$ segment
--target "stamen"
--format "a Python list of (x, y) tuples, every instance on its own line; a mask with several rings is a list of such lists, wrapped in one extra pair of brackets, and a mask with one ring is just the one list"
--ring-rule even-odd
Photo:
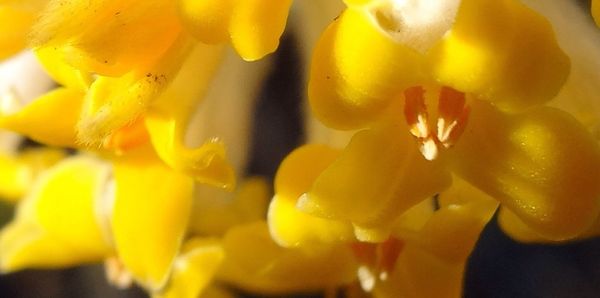
[(421, 86), (408, 88), (404, 93), (405, 99), (404, 115), (412, 135), (416, 137), (420, 143), (419, 149), (423, 156), (428, 160), (433, 160), (437, 158), (441, 148), (449, 148), (456, 143), (466, 126), (470, 110), (466, 103), (466, 99), (465, 94), (449, 87), (442, 87), (439, 94), (436, 127), (434, 128), (429, 126), (429, 115), (426, 102), (425, 91)]
[(149, 140), (149, 136), (145, 126), (144, 119), (142, 118), (138, 118), (133, 122), (119, 129), (105, 139), (103, 145), (105, 149), (114, 150), (118, 155), (128, 150), (132, 149), (141, 145), (145, 143)]
[(351, 247), (357, 260), (361, 265), (358, 269), (357, 276), (364, 291), (369, 292), (374, 288), (377, 282), (388, 279), (395, 266), (396, 261), (402, 250), (404, 245), (402, 241), (396, 238), (391, 238), (381, 243), (370, 243), (360, 242), (352, 243)]

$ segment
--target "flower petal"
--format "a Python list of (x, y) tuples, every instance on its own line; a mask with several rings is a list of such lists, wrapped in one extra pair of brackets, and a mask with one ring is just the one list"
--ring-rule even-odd
[(229, 23), (234, 5), (232, 0), (206, 0), (202, 1), (190, 0), (178, 0), (178, 11), (182, 21), (188, 31), (201, 42), (211, 44), (229, 41)]
[(269, 230), (275, 242), (284, 247), (315, 245), (337, 242), (354, 239), (350, 223), (316, 217), (303, 212), (296, 208), (297, 202), (301, 195), (307, 192), (316, 179), (335, 159), (339, 155), (338, 151), (322, 145), (306, 145), (297, 149), (287, 156), (278, 169), (275, 180), (275, 189), (276, 193), (269, 206), (268, 218)]
[(309, 250), (297, 248), (283, 248), (279, 246), (270, 238), (267, 225), (263, 221), (237, 227), (228, 232), (223, 241), (226, 259), (219, 273), (219, 279), (249, 291), (274, 295), (285, 293), (295, 293), (299, 291), (314, 291), (336, 286), (347, 284), (355, 279), (356, 263), (349, 246), (345, 245), (332, 246), (318, 250)]
[(223, 48), (219, 46), (209, 46), (198, 44), (194, 50), (190, 53), (183, 67), (171, 85), (151, 107), (146, 116), (146, 123), (151, 139), (156, 151), (163, 161), (175, 169), (184, 172), (200, 181), (226, 188), (234, 187), (235, 179), (232, 167), (226, 158), (224, 145), (216, 139), (210, 140), (198, 148), (190, 149), (185, 145), (184, 140), (188, 124), (197, 106), (201, 101), (221, 60)]
[(190, 178), (165, 166), (150, 152), (137, 151), (115, 162), (115, 177), (116, 181), (115, 200), (111, 223), (117, 254), (126, 267), (140, 284), (152, 290), (157, 290), (163, 287), (167, 281), (170, 269), (182, 243), (191, 209), (193, 184)]
[(109, 177), (109, 169), (106, 165), (90, 157), (78, 156), (63, 161), (42, 175), (31, 192), (18, 207), (16, 218), (0, 233), (0, 269), (5, 272), (31, 267), (40, 267), (53, 268), (73, 265), (100, 260), (111, 252), (111, 248), (104, 237), (96, 213), (96, 206)]
[(341, 129), (350, 129), (363, 127), (374, 120), (387, 106), (391, 100), (397, 98), (405, 88), (423, 82), (422, 65), (422, 56), (415, 51), (398, 43), (375, 27), (368, 15), (357, 10), (348, 9), (325, 30), (315, 49), (311, 66), (309, 86), (309, 98), (312, 110), (320, 120), (330, 127)]
[(600, 1), (596, 0), (592, 0), (591, 2), (592, 8), (591, 6), (592, 14), (592, 15), (597, 25), (600, 27)]
[(82, 144), (101, 146), (112, 133), (136, 120), (147, 110), (149, 106), (168, 86), (175, 77), (192, 47), (191, 38), (186, 36), (181, 36), (156, 63), (142, 69), (135, 69), (119, 77), (101, 76), (93, 82), (86, 94), (85, 103), (81, 115), (81, 119), (77, 125), (78, 139)]
[(36, 99), (15, 113), (10, 114), (0, 115), (0, 127), (25, 135), (35, 140), (49, 145), (65, 147), (77, 147), (75, 126), (79, 118), (83, 103), (84, 94), (80, 91), (75, 89), (62, 88), (58, 88)]
[(243, 59), (249, 61), (254, 61), (262, 58), (266, 55), (275, 51), (279, 44), (280, 37), (284, 31), (289, 11), (292, 1), (288, 0), (235, 0), (233, 9), (229, 25), (229, 29), (232, 45)]
[(200, 296), (209, 285), (225, 257), (223, 249), (218, 240), (209, 239), (192, 239), (187, 241), (184, 248), (185, 252), (178, 256), (173, 264), (173, 269), (170, 280), (166, 287), (158, 293), (152, 295), (153, 298), (195, 298)]
[(440, 84), (452, 87), (463, 92), (473, 93), (484, 99), (489, 100), (504, 109), (522, 109), (548, 101), (556, 95), (564, 83), (569, 72), (570, 63), (568, 58), (557, 45), (550, 23), (535, 12), (519, 2), (511, 0), (495, 1), (491, 3), (473, 0), (463, 0), (452, 29), (439, 45), (433, 48), (429, 54), (434, 76)]
[(58, 47), (63, 53), (63, 58), (78, 69), (108, 76), (120, 76), (134, 69), (146, 69), (164, 54), (179, 37), (181, 26), (176, 13), (176, 6), (172, 1), (150, 0), (142, 2), (131, 0), (104, 0), (91, 2), (51, 0), (34, 28), (32, 38), (34, 47)]
[(27, 35), (35, 19), (35, 14), (31, 12), (17, 9), (8, 5), (4, 5), (0, 4), (0, 18), (4, 24), (0, 28), (0, 60), (7, 58), (19, 52), (25, 48)]
[(454, 169), (458, 175), (498, 200), (538, 233), (555, 240), (574, 237), (586, 229), (598, 215), (600, 204), (600, 174), (597, 170), (600, 166), (600, 149), (592, 136), (588, 134), (585, 128), (569, 115), (557, 109), (539, 107), (517, 115), (506, 115), (485, 102), (476, 100), (471, 103), (472, 111), (468, 126), (453, 151), (449, 151)]
[[(314, 215), (341, 220), (350, 220), (356, 225), (366, 228), (387, 228), (404, 211), (423, 200), (445, 189), (450, 185), (451, 179), (449, 174), (438, 161), (426, 161), (413, 143), (407, 128), (402, 125), (389, 125), (382, 128), (375, 128), (357, 133), (338, 159), (317, 178), (310, 192), (297, 203), (300, 208)], [(379, 238), (387, 239), (384, 232)]]
[(92, 78), (90, 74), (76, 69), (67, 63), (62, 59), (58, 50), (51, 47), (42, 47), (35, 49), (35, 55), (46, 71), (56, 82), (66, 87), (78, 89), (85, 92), (89, 87), (92, 81)]

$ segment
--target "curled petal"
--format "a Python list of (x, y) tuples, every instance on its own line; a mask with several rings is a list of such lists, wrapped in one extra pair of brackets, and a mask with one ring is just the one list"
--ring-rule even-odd
[(42, 175), (36, 183), (31, 192), (18, 207), (16, 218), (0, 233), (0, 269), (5, 272), (31, 267), (53, 268), (73, 265), (100, 260), (112, 251), (104, 236), (97, 214), (97, 206), (109, 177), (110, 171), (106, 165), (90, 157), (78, 156), (63, 161)]
[(151, 103), (163, 92), (174, 79), (182, 64), (192, 48), (190, 38), (182, 35), (157, 62), (147, 68), (131, 71), (118, 77), (101, 76), (93, 82), (86, 94), (85, 101), (80, 120), (77, 125), (78, 139), (82, 144), (100, 146), (114, 132), (139, 118), (148, 108)]
[(297, 202), (301, 195), (308, 192), (315, 180), (339, 155), (338, 151), (322, 145), (306, 145), (297, 149), (287, 156), (278, 169), (275, 180), (275, 195), (270, 203), (268, 217), (269, 230), (275, 242), (284, 247), (314, 245), (336, 242), (353, 239), (352, 227), (349, 222), (343, 222), (316, 217), (305, 213), (296, 208)]
[(163, 287), (167, 281), (173, 263), (182, 243), (187, 225), (192, 203), (193, 181), (188, 177), (165, 166), (150, 152), (137, 151), (117, 161), (114, 168), (116, 184), (114, 206), (111, 223), (117, 255), (138, 282), (151, 290), (156, 291)]
[(216, 139), (210, 140), (198, 148), (188, 148), (184, 142), (188, 124), (194, 112), (197, 105), (201, 102), (219, 64), (223, 48), (218, 46), (207, 46), (199, 44), (189, 55), (183, 67), (171, 85), (149, 110), (145, 118), (150, 137), (156, 151), (163, 161), (175, 169), (183, 172), (203, 182), (226, 188), (232, 188), (235, 182), (235, 177), (232, 168), (226, 157), (224, 144)]
[(454, 26), (442, 42), (433, 48), (428, 55), (431, 62), (434, 78), (440, 83), (461, 91), (475, 94), (482, 98), (493, 102), (502, 108), (511, 110), (522, 109), (548, 101), (556, 95), (566, 80), (570, 66), (569, 59), (557, 45), (550, 23), (541, 16), (517, 1), (511, 0), (495, 1), (491, 3), (473, 0), (463, 0), (458, 12)]
[(228, 232), (223, 241), (226, 259), (218, 275), (219, 279), (249, 291), (273, 295), (303, 291), (315, 291), (350, 283), (355, 278), (356, 262), (348, 245), (337, 245), (323, 248), (319, 250), (312, 250), (297, 248), (283, 248), (274, 243), (269, 234), (267, 225), (263, 222), (256, 222), (251, 224), (235, 227)]
[(316, 46), (311, 66), (309, 86), (309, 98), (312, 109), (318, 118), (328, 126), (341, 129), (350, 129), (363, 127), (381, 114), (390, 101), (398, 97), (405, 88), (422, 82), (421, 55), (415, 51), (393, 40), (390, 36), (378, 30), (368, 15), (358, 10), (348, 9), (327, 28)]
[[(438, 161), (428, 161), (424, 159), (414, 144), (406, 127), (401, 125), (390, 125), (385, 127), (362, 131), (356, 134), (339, 158), (318, 177), (309, 192), (297, 203), (301, 209), (314, 215), (341, 220), (348, 220), (364, 228), (386, 228), (404, 211), (423, 200), (445, 189), (450, 185), (451, 179), (449, 174)], [(388, 236), (383, 235), (382, 236), (384, 241)]]
[(597, 170), (600, 166), (600, 150), (597, 143), (582, 125), (565, 112), (551, 108), (536, 108), (520, 114), (512, 115), (504, 114), (485, 102), (476, 100), (471, 105), (472, 111), (469, 123), (463, 135), (455, 147), (451, 159), (456, 173), (475, 186), (492, 196), (513, 212), (525, 223), (537, 232), (551, 239), (557, 240), (574, 237), (588, 228), (598, 214), (600, 198), (600, 174)]
[(225, 256), (223, 249), (219, 241), (210, 239), (192, 239), (187, 241), (183, 250), (185, 250), (182, 254), (178, 256), (173, 264), (173, 270), (169, 282), (164, 289), (151, 296), (154, 298), (194, 298), (198, 297), (204, 292), (215, 275)]
[(55, 81), (63, 86), (70, 88), (75, 88), (81, 90), (82, 92), (87, 90), (92, 82), (92, 78), (90, 74), (79, 70), (66, 63), (64, 59), (61, 59), (60, 52), (58, 49), (50, 47), (41, 47), (34, 50), (35, 54), (38, 60), (43, 66), (46, 71)]
[(77, 147), (77, 141), (75, 127), (80, 115), (80, 111), (82, 110), (84, 94), (80, 91), (75, 89), (62, 88), (58, 88), (36, 99), (32, 102), (16, 112), (0, 115), (0, 127), (25, 135), (37, 141), (50, 145), (68, 147)]

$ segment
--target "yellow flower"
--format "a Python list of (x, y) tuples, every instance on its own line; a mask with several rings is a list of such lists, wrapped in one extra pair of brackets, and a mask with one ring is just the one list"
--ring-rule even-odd
[(482, 0), (440, 2), (432, 6), (403, 4), (395, 1), (345, 1), (350, 6), (324, 33), (313, 58), (309, 91), (312, 109), (325, 124), (338, 128), (369, 128), (357, 133), (337, 160), (324, 171), (297, 204), (301, 209), (315, 215), (352, 222), (365, 240), (385, 239), (394, 220), (411, 206), (450, 187), (452, 172), (495, 198), (530, 227), (546, 237), (559, 240), (574, 237), (589, 227), (598, 215), (600, 189), (596, 170), (600, 165), (600, 150), (596, 142), (581, 125), (565, 112), (539, 105), (551, 99), (559, 90), (568, 75), (569, 60), (558, 47), (548, 22), (522, 4), (509, 0), (489, 3)]
[(357, 241), (352, 234), (352, 226), (350, 222), (315, 217), (300, 211), (295, 206), (300, 196), (308, 190), (323, 170), (337, 158), (339, 152), (321, 145), (306, 145), (292, 152), (284, 161), (278, 171), (276, 179), (276, 194), (271, 203), (268, 216), (271, 235), (281, 246), (308, 251), (319, 251), (325, 248), (345, 245), (352, 249), (359, 266), (354, 268), (364, 290), (373, 293), (374, 297), (459, 297), (462, 290), (462, 278), (466, 261), (481, 231), (496, 209), (497, 203), (489, 197), (465, 183), (455, 183), (451, 189), (443, 193), (440, 199), (441, 208), (435, 212), (432, 201), (425, 201), (408, 210), (394, 222), (389, 238), (373, 243)]
[(0, 28), (0, 60), (7, 58), (23, 50), (27, 44), (27, 37), (30, 31), (31, 27), (34, 23), (39, 12), (48, 0), (5, 0), (0, 3), (0, 17), (3, 21), (3, 25)]

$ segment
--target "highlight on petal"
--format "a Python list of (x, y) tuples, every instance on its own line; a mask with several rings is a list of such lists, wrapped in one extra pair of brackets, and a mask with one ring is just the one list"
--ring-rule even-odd
[(138, 119), (167, 87), (175, 77), (192, 47), (191, 37), (181, 36), (156, 63), (142, 69), (134, 69), (124, 75), (117, 77), (99, 76), (92, 84), (86, 95), (80, 121), (77, 125), (78, 139), (82, 144), (100, 146), (112, 133)]
[(83, 2), (75, 0), (50, 0), (32, 32), (32, 41), (34, 48), (41, 47), (58, 47), (63, 53), (63, 58), (68, 60), (71, 65), (83, 71), (92, 72), (105, 76), (121, 76), (134, 69), (143, 70), (154, 64), (180, 38), (181, 26), (176, 14), (176, 4), (172, 1), (152, 0), (141, 2), (133, 0), (105, 0), (89, 2)]
[(245, 290), (273, 295), (280, 295), (284, 293), (296, 293), (300, 291), (315, 291), (347, 284), (354, 280), (357, 267), (354, 257), (349, 247), (342, 244), (315, 250), (296, 248), (283, 248), (274, 243), (269, 234), (267, 224), (263, 222), (256, 222), (251, 224), (235, 227), (228, 232), (223, 241), (226, 258), (218, 274), (219, 279)]
[(316, 217), (303, 212), (296, 208), (297, 200), (309, 190), (316, 179), (339, 155), (338, 151), (325, 146), (316, 144), (302, 146), (289, 154), (281, 164), (277, 172), (275, 180), (275, 194), (269, 206), (268, 219), (269, 231), (274, 241), (280, 245), (286, 247), (320, 245), (344, 241), (353, 240), (352, 225), (348, 222), (343, 222)]
[(503, 109), (519, 110), (549, 101), (557, 94), (568, 76), (570, 65), (569, 59), (558, 46), (550, 23), (537, 13), (515, 0), (495, 1), (491, 3), (473, 0), (463, 0), (452, 29), (444, 39), (428, 53), (434, 77), (439, 83), (464, 92), (473, 93), (483, 99), (491, 101)]
[(232, 192), (205, 185), (197, 185), (193, 206), (192, 217), (189, 228), (190, 232), (196, 235), (201, 235), (222, 236), (231, 228), (235, 226), (264, 219), (269, 199), (271, 195), (270, 190), (270, 186), (264, 178), (260, 177), (250, 177), (242, 180), (239, 186)]
[(251, 61), (259, 60), (266, 55), (275, 51), (279, 44), (279, 40), (284, 31), (292, 0), (246, 0), (242, 1), (235, 1), (229, 25), (229, 29), (232, 45), (244, 60)]
[(404, 211), (423, 200), (447, 188), (451, 182), (451, 177), (439, 162), (425, 160), (413, 143), (406, 127), (402, 125), (388, 125), (383, 127), (362, 131), (356, 134), (337, 160), (318, 177), (310, 190), (298, 203), (300, 209), (316, 216), (341, 220), (347, 220), (364, 229), (383, 229), (383, 233), (373, 233), (373, 239), (360, 239), (366, 241), (380, 241), (388, 239), (385, 230), (390, 228), (393, 221)]
[(472, 111), (468, 126), (460, 140), (449, 153), (452, 167), (456, 174), (501, 202), (507, 208), (516, 214), (521, 220), (538, 233), (550, 239), (559, 240), (575, 237), (588, 228), (598, 215), (600, 191), (600, 174), (597, 170), (600, 166), (600, 150), (596, 141), (581, 124), (566, 113), (553, 108), (539, 107), (514, 115), (504, 114), (484, 101), (474, 100), (471, 105)]
[(52, 268), (68, 266), (89, 262), (99, 261), (111, 252), (111, 246), (104, 237), (96, 210), (99, 200), (103, 200), (103, 192), (109, 180), (110, 168), (105, 164), (90, 156), (76, 156), (63, 161), (41, 175), (31, 191), (19, 206), (15, 219), (0, 232), (0, 269), (5, 272), (33, 267), (40, 268)]
[(24, 197), (32, 185), (39, 174), (65, 157), (65, 152), (61, 150), (44, 148), (27, 150), (15, 156), (6, 154), (0, 154), (0, 199), (16, 202)]
[(235, 182), (233, 171), (226, 157), (224, 145), (217, 139), (208, 140), (205, 144), (197, 148), (188, 148), (185, 144), (185, 135), (188, 124), (197, 106), (201, 101), (221, 61), (223, 48), (219, 46), (211, 46), (198, 44), (188, 57), (178, 75), (171, 85), (149, 109), (145, 119), (152, 143), (161, 159), (170, 166), (177, 170), (187, 174), (201, 182), (207, 183), (226, 188), (231, 188)]
[(209, 285), (225, 257), (223, 249), (219, 241), (212, 239), (205, 239), (193, 238), (186, 242), (181, 254), (176, 258), (173, 264), (173, 270), (168, 284), (159, 292), (152, 295), (153, 298), (195, 298), (201, 296)]
[(237, 1), (227, 0), (206, 0), (202, 1), (190, 0), (177, 0), (179, 15), (186, 29), (196, 38), (201, 42), (211, 44), (229, 41), (229, 23), (234, 5)]
[(111, 223), (117, 255), (138, 282), (149, 289), (155, 291), (163, 287), (167, 281), (172, 265), (179, 250), (185, 234), (192, 203), (193, 182), (190, 178), (167, 167), (158, 160), (152, 152), (136, 151), (116, 161), (114, 171), (116, 184), (115, 193), (115, 199)]
[(396, 42), (386, 34), (378, 30), (368, 14), (352, 9), (348, 9), (331, 24), (322, 35), (315, 49), (311, 66), (309, 86), (309, 98), (312, 110), (320, 120), (330, 127), (341, 129), (353, 129), (363, 127), (373, 121), (388, 105), (390, 101), (398, 97), (404, 89), (423, 81), (423, 56), (416, 51)]
[(83, 98), (84, 94), (80, 91), (75, 89), (62, 88), (58, 88), (36, 99), (32, 102), (16, 111), (4, 111), (0, 110), (0, 127), (25, 135), (35, 140), (49, 145), (65, 147), (76, 147), (77, 145), (75, 126), (79, 118), (83, 103)]

